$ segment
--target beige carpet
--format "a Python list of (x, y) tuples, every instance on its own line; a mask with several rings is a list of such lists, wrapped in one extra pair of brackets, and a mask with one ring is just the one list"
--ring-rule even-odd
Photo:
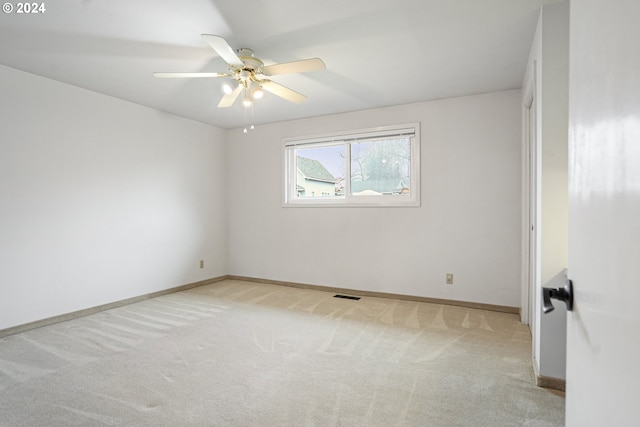
[(530, 333), (515, 315), (449, 306), (365, 297), (358, 301), (334, 298), (332, 293), (229, 280), (138, 303), (0, 339), (0, 426), (499, 426), (563, 426), (564, 397), (533, 385)]

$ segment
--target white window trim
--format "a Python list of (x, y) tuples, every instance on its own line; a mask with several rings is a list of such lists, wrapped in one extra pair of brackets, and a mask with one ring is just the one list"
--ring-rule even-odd
[[(421, 143), (420, 134), (420, 122), (348, 131), (298, 137), (284, 138), (282, 145), (284, 162), (283, 175), (283, 207), (413, 207), (420, 206), (420, 147)], [(413, 134), (410, 147), (411, 159), (410, 165), (411, 171), (411, 190), (409, 195), (366, 195), (350, 196), (350, 179), (345, 176), (345, 196), (338, 198), (306, 197), (302, 199), (296, 197), (295, 178), (297, 173), (294, 152), (288, 148), (312, 144), (316, 147), (322, 146), (339, 145), (353, 141), (402, 134)], [(345, 162), (350, 169), (350, 151), (348, 148), (345, 152)]]

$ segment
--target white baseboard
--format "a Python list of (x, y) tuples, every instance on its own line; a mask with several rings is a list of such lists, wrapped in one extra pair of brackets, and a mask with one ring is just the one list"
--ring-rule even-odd
[(557, 390), (562, 392), (566, 392), (566, 380), (559, 378), (545, 376), (539, 374), (538, 369), (537, 363), (534, 358), (532, 361), (536, 385), (539, 387)]

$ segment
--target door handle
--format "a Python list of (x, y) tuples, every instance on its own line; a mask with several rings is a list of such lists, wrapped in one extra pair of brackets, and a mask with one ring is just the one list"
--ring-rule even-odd
[(573, 307), (573, 287), (571, 279), (567, 279), (564, 287), (560, 288), (542, 288), (543, 298), (543, 312), (548, 313), (554, 310), (554, 307), (552, 303), (551, 299), (559, 300), (565, 302), (567, 307), (567, 311), (572, 311)]

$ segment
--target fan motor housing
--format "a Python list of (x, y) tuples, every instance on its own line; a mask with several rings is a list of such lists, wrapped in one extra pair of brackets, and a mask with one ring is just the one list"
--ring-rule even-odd
[(246, 48), (241, 48), (236, 50), (238, 57), (243, 61), (244, 65), (243, 69), (247, 70), (254, 71), (258, 70), (264, 66), (263, 61), (255, 57), (253, 50)]

